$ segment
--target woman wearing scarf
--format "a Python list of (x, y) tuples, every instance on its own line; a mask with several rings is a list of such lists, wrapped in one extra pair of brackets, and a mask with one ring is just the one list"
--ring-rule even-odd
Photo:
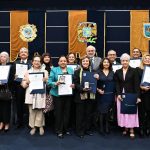
[(74, 75), (75, 93), (75, 100), (74, 98), (76, 105), (76, 128), (77, 136), (80, 136), (78, 137), (83, 138), (85, 134), (90, 135), (92, 135), (91, 128), (92, 116), (94, 105), (93, 106), (95, 99), (95, 94), (90, 92), (90, 91), (82, 86), (82, 81), (83, 75), (82, 77), (83, 71), (90, 71), (91, 73), (90, 65), (90, 61), (88, 57), (86, 56), (81, 59), (81, 68), (75, 71)]

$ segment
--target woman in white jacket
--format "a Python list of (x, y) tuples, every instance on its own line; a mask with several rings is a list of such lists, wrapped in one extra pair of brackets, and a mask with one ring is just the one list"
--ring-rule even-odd
[(29, 108), (29, 125), (31, 128), (30, 134), (33, 135), (34, 135), (38, 126), (39, 130), (39, 134), (42, 135), (44, 134), (44, 130), (43, 126), (45, 125), (45, 120), (43, 110), (44, 107), (45, 109), (46, 99), (46, 91), (42, 94), (39, 93), (33, 94), (32, 95), (29, 89), (30, 80), (29, 79), (29, 73), (43, 72), (44, 73), (43, 82), (47, 82), (48, 76), (48, 72), (46, 70), (42, 69), (41, 64), (41, 57), (39, 56), (34, 56), (32, 60), (32, 66), (27, 72), (24, 77), (23, 81), (22, 82), (22, 86), (27, 89), (26, 90), (25, 103), (28, 104)]

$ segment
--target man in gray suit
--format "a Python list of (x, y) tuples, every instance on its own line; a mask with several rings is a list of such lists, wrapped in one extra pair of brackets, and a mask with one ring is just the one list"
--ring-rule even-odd
[(96, 72), (99, 68), (100, 62), (101, 62), (101, 58), (99, 57), (95, 57), (96, 52), (96, 48), (94, 46), (90, 45), (86, 48), (86, 53), (88, 57), (89, 57), (91, 61), (91, 65), (92, 71)]

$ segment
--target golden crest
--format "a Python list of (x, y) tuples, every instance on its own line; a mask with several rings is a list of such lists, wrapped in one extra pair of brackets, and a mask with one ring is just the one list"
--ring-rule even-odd
[(81, 22), (80, 24), (79, 22), (78, 29), (78, 39), (80, 42), (89, 43), (96, 43), (97, 36), (96, 38), (97, 34), (97, 24), (93, 22)]
[(20, 38), (24, 41), (27, 42), (32, 42), (37, 36), (36, 31), (37, 33), (37, 29), (35, 25), (31, 24), (28, 24), (20, 26), (20, 31), (19, 29), (20, 34)]

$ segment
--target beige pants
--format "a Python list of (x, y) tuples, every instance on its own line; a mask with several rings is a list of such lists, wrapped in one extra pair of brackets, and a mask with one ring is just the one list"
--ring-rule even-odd
[(41, 127), (45, 125), (45, 119), (44, 114), (42, 109), (32, 109), (32, 105), (29, 105), (29, 125), (32, 129), (33, 128), (36, 126), (37, 127)]

